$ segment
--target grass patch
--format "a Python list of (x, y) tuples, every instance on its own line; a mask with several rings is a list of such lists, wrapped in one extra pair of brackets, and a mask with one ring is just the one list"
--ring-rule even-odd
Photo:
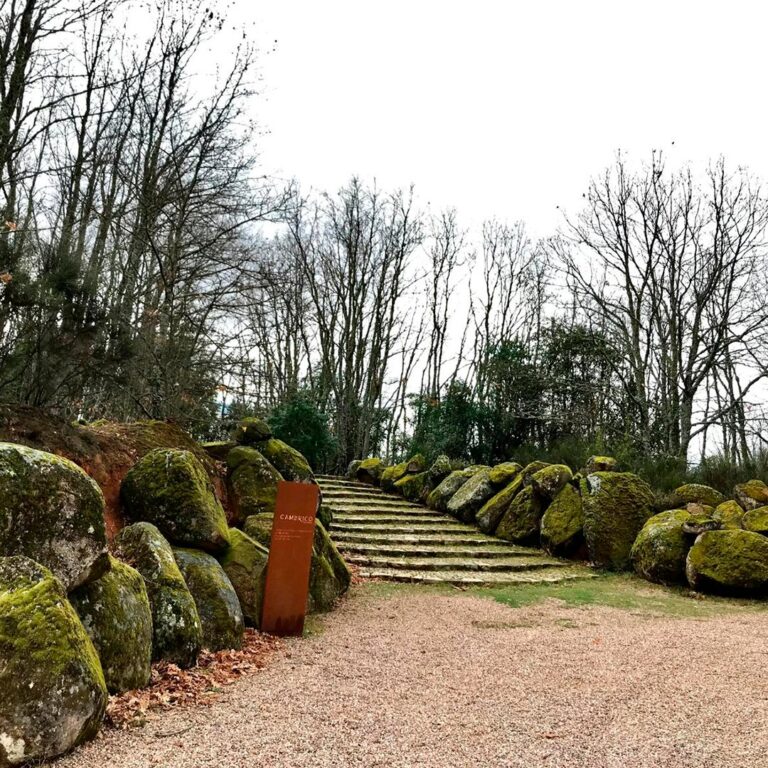
[(704, 619), (725, 614), (758, 612), (768, 610), (768, 601), (729, 598), (698, 594), (681, 587), (667, 587), (650, 583), (631, 574), (598, 573), (594, 578), (573, 580), (560, 583), (525, 584), (457, 589), (448, 585), (421, 585), (378, 582), (361, 585), (360, 590), (373, 597), (392, 597), (411, 593), (416, 594), (454, 595), (463, 594), (492, 599), (514, 608), (520, 608), (553, 598), (573, 607), (605, 606), (627, 611), (638, 615)]

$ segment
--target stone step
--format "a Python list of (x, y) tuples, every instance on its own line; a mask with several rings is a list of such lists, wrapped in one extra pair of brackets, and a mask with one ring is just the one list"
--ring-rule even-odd
[(490, 544), (481, 546), (432, 544), (387, 544), (338, 542), (338, 548), (344, 555), (365, 554), (398, 557), (436, 557), (444, 559), (451, 558), (466, 558), (473, 559), (523, 557), (540, 554), (540, 550), (518, 547), (512, 544), (506, 545), (502, 544), (498, 545)]
[(567, 563), (544, 557), (527, 557), (471, 559), (427, 557), (390, 557), (374, 555), (361, 555), (346, 555), (347, 562), (357, 565), (363, 568), (391, 569), (417, 571), (449, 571), (498, 572), (515, 572), (553, 568), (569, 567)]
[(332, 526), (333, 538), (338, 544), (357, 543), (369, 543), (389, 545), (398, 544), (440, 544), (461, 545), (468, 544), (476, 546), (489, 546), (497, 544), (498, 540), (478, 534), (452, 533), (445, 533), (399, 534), (348, 532), (334, 532)]
[(335, 510), (334, 521), (347, 524), (378, 524), (425, 523), (431, 523), (437, 526), (452, 523), (457, 523), (456, 519), (449, 516), (437, 514), (426, 511), (419, 513), (412, 512), (392, 513), (388, 511), (372, 513), (368, 512), (360, 514), (352, 512), (339, 512)]
[(413, 507), (389, 505), (372, 505), (325, 503), (333, 510), (341, 513), (358, 514), (368, 514), (372, 515), (381, 514), (435, 515), (435, 511), (422, 507)]
[(336, 533), (378, 533), (411, 534), (415, 535), (422, 534), (464, 533), (471, 534), (476, 532), (475, 528), (459, 523), (452, 523), (448, 521), (436, 523), (430, 522), (423, 523), (418, 520), (411, 522), (378, 524), (369, 522), (363, 523), (354, 523), (338, 522), (334, 518), (333, 528)]
[(321, 491), (327, 494), (343, 494), (355, 496), (367, 496), (385, 498), (391, 496), (382, 490), (373, 486), (359, 485), (320, 484)]
[(371, 494), (340, 492), (332, 492), (324, 490), (322, 494), (323, 498), (326, 503), (334, 503), (338, 502), (351, 503), (386, 504), (399, 504), (409, 506), (423, 506), (420, 504), (415, 504), (401, 497), (383, 494), (379, 496)]
[(585, 568), (569, 569), (564, 567), (559, 569), (542, 569), (517, 572), (490, 572), (399, 570), (392, 568), (360, 568), (360, 575), (365, 578), (411, 583), (434, 584), (451, 584), (459, 586), (489, 586), (519, 584), (553, 583), (582, 578), (591, 578), (592, 574)]

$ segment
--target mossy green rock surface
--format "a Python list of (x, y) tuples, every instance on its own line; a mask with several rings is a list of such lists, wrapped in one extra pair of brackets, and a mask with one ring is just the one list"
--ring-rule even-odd
[(253, 445), (272, 438), (272, 429), (266, 421), (257, 417), (247, 417), (242, 419), (232, 433), (232, 439), (239, 444), (248, 445)]
[(531, 483), (538, 494), (551, 501), (572, 478), (572, 472), (568, 466), (561, 464), (552, 464), (537, 471), (531, 475)]
[(733, 528), (737, 529), (742, 528), (742, 520), (745, 513), (739, 504), (735, 501), (729, 500), (718, 505), (712, 512), (712, 518), (721, 523), (721, 527), (726, 529)]
[(478, 512), (475, 519), (477, 525), (483, 533), (491, 534), (495, 532), (500, 521), (508, 509), (513, 499), (523, 487), (525, 478), (522, 472), (518, 472), (512, 481), (507, 484), (505, 488), (494, 495), (484, 504)]
[(227, 461), (229, 467), (228, 486), (234, 524), (242, 524), (249, 516), (265, 512), (270, 514), (274, 512), (277, 493), (278, 483), (284, 478), (258, 450), (248, 447), (239, 447), (231, 451)]
[(379, 481), (380, 487), (387, 492), (396, 492), (395, 484), (407, 474), (408, 461), (399, 464), (386, 467), (381, 473)]
[(486, 502), (495, 495), (496, 490), (490, 480), (491, 467), (487, 467), (473, 475), (466, 481), (450, 499), (447, 505), (447, 512), (460, 520), (469, 523), (474, 522), (476, 515)]
[(590, 474), (595, 472), (610, 471), (617, 471), (618, 467), (618, 463), (616, 459), (612, 457), (596, 455), (590, 457), (588, 460), (584, 470), (585, 474)]
[(260, 624), (267, 562), (269, 553), (267, 548), (255, 541), (242, 531), (234, 528), (230, 530), (231, 544), (229, 549), (219, 560), (234, 589), (240, 604), (246, 624), (258, 628)]
[(403, 477), (394, 484), (394, 488), (407, 500), (414, 502), (420, 501), (424, 491), (428, 490), (429, 482), (429, 476), (428, 472), (422, 472), (417, 474), (408, 474)]
[(504, 462), (494, 466), (489, 473), (489, 478), (491, 483), (498, 488), (505, 487), (521, 473), (523, 469), (522, 465), (516, 462)]
[(104, 500), (98, 485), (79, 467), (65, 458), (16, 444), (0, 443), (0, 556), (22, 555), (50, 569), (68, 591), (101, 576), (109, 566), (104, 519)]
[(0, 558), (0, 766), (5, 767), (54, 757), (95, 736), (99, 730), (108, 700), (107, 690), (97, 654), (60, 581), (47, 569), (25, 557)]
[(683, 532), (683, 525), (693, 518), (687, 510), (680, 509), (662, 512), (653, 516), (646, 521), (635, 540), (631, 552), (631, 558), (635, 571), (644, 578), (650, 581), (665, 584), (686, 583), (686, 558), (692, 542), (690, 537)]
[(357, 470), (362, 462), (361, 460), (354, 460), (349, 463), (345, 476), (349, 479), (355, 479)]
[(762, 596), (768, 593), (768, 538), (752, 531), (731, 529), (705, 532), (698, 537), (688, 553), (686, 568), (687, 579), (691, 587), (697, 590), (726, 594)]
[(121, 496), (126, 516), (132, 522), (149, 522), (155, 525), (172, 544), (203, 549), (212, 552), (224, 552), (229, 545), (229, 532), (224, 510), (216, 497), (212, 484), (201, 462), (189, 451), (170, 449), (156, 449), (146, 454), (127, 474), (121, 487)]
[(734, 498), (744, 510), (748, 511), (763, 506), (768, 505), (768, 485), (760, 480), (751, 480), (745, 483), (734, 486)]
[(195, 602), (202, 626), (203, 638), (203, 646), (211, 651), (230, 649), (239, 649), (242, 645), (244, 630), (244, 617), (237, 595), (231, 581), (218, 561), (207, 552), (186, 548), (174, 548), (173, 553), (180, 570)]
[(151, 676), (152, 644), (153, 631), (151, 611), (146, 587), (143, 578), (136, 570), (112, 557), (110, 570), (96, 581), (80, 587), (70, 594), (70, 601), (77, 612), (98, 653), (108, 690), (113, 694), (147, 686)]
[(768, 506), (762, 506), (744, 513), (742, 520), (742, 527), (746, 530), (751, 531), (765, 535), (768, 535)]
[(312, 482), (314, 478), (310, 465), (301, 453), (284, 442), (275, 438), (272, 438), (258, 444), (258, 448), (261, 453), (280, 474), (284, 480), (292, 482)]
[(693, 503), (715, 507), (726, 500), (723, 494), (711, 487), (706, 485), (694, 483), (689, 483), (678, 487), (674, 491), (674, 495), (679, 498), (682, 506), (689, 503)]
[(429, 491), (434, 488), (453, 471), (452, 463), (448, 456), (440, 454), (425, 472), (428, 478)]
[(225, 462), (231, 450), (236, 447), (236, 443), (232, 441), (213, 441), (201, 443), (201, 447), (206, 453), (209, 456), (216, 461)]
[(520, 544), (532, 544), (538, 541), (539, 536), (541, 519), (546, 507), (546, 501), (535, 490), (533, 486), (526, 486), (513, 498), (507, 510), (501, 519), (495, 531), (497, 537)]
[(171, 546), (154, 525), (141, 522), (122, 529), (115, 540), (115, 545), (122, 559), (128, 561), (141, 575), (146, 586), (152, 615), (152, 637), (153, 659), (169, 661), (183, 668), (193, 666), (202, 647), (202, 627), (194, 600), (176, 563)]
[(361, 461), (355, 472), (355, 476), (357, 480), (373, 485), (378, 485), (382, 475), (387, 466), (383, 460), (374, 456)]
[(435, 489), (430, 492), (427, 498), (427, 506), (433, 509), (444, 512), (447, 511), (448, 504), (451, 499), (458, 491), (478, 470), (472, 469), (465, 469), (452, 471)]
[(651, 506), (654, 499), (652, 491), (646, 482), (633, 473), (598, 472), (589, 475), (581, 481), (580, 486), (584, 515), (584, 533), (590, 559), (596, 565), (613, 570), (627, 570), (630, 566), (630, 552), (638, 533), (651, 514)]
[(542, 547), (551, 554), (563, 557), (569, 557), (578, 551), (583, 545), (583, 536), (584, 514), (579, 490), (568, 482), (559, 492), (543, 514), (541, 522), (540, 539)]

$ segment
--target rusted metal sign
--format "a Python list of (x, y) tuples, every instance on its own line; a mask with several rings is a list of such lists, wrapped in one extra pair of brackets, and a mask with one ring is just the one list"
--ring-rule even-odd
[(319, 489), (317, 485), (303, 483), (279, 482), (273, 521), (262, 612), (261, 631), (280, 636), (302, 635), (307, 603), (316, 514), (319, 504)]

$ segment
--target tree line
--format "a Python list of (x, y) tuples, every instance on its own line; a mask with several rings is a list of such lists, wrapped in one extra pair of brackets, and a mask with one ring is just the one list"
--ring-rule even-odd
[[(430, 211), (419, 204), (415, 189), (382, 190), (355, 177), (334, 194), (278, 184), (260, 174), (254, 108), (255, 52), (245, 37), (217, 71), (206, 71), (208, 50), (231, 29), (226, 14), (194, 0), (161, 0), (149, 5), (116, 0), (7, 0), (0, 13), (0, 400), (46, 406), (75, 418), (172, 418), (201, 436), (220, 434), (242, 412), (268, 414), (322, 466), (337, 469), (371, 452), (394, 458), (414, 450), (488, 463), (529, 452), (601, 449), (687, 461), (717, 451), (733, 462), (749, 463), (766, 440), (762, 398), (766, 375), (766, 237), (768, 202), (758, 178), (719, 159), (706, 169), (671, 168), (659, 152), (637, 165), (622, 156), (589, 183), (580, 208), (549, 237), (533, 239), (522, 222), (486, 221), (476, 232), (464, 226), (457, 210)], [(141, 7), (149, 32), (131, 33), (130, 13)]]

